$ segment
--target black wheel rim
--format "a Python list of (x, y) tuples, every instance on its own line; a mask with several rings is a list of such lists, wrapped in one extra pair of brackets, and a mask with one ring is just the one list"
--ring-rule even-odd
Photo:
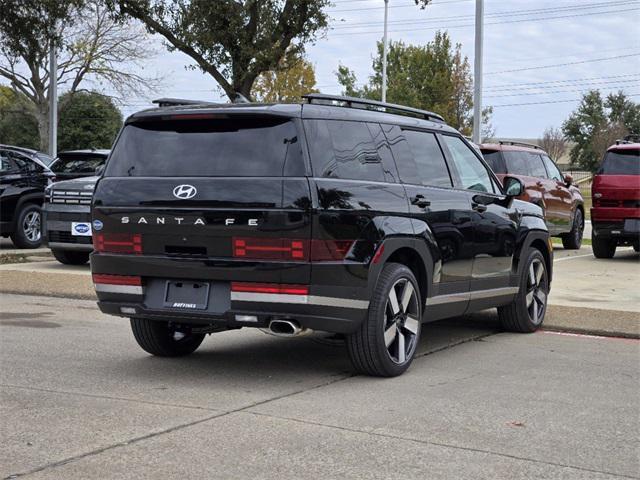
[(417, 344), (417, 340), (420, 329), (420, 320), (419, 316), (420, 308), (417, 293), (411, 281), (406, 278), (401, 278), (395, 282), (388, 294), (385, 308), (384, 335), (385, 346), (392, 361), (397, 364), (404, 364), (412, 358)]

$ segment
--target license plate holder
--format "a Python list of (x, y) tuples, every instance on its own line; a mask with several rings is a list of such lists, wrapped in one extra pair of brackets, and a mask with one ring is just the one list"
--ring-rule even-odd
[(165, 288), (164, 307), (183, 310), (206, 310), (208, 306), (210, 286), (209, 282), (190, 281), (178, 280), (167, 280)]

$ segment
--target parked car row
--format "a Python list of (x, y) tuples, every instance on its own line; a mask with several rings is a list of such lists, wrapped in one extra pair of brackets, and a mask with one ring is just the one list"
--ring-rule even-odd
[[(0, 145), (0, 235), (11, 238), (16, 247), (28, 249), (40, 247), (49, 228), (44, 228), (43, 209), (52, 198), (53, 186), (58, 185), (65, 189), (66, 180), (94, 176), (103, 167), (110, 151), (91, 149), (60, 152), (55, 159), (41, 152), (8, 145)], [(90, 206), (92, 190), (84, 189), (88, 196), (83, 196)], [(76, 236), (70, 227), (63, 230), (72, 237)], [(63, 258), (63, 254), (57, 255), (62, 250), (55, 248), (54, 253), (58, 259)], [(62, 221), (57, 215), (56, 211), (55, 221)], [(61, 224), (57, 223), (53, 227), (60, 228)], [(73, 204), (71, 195), (68, 204)], [(88, 208), (85, 216), (89, 217)], [(89, 246), (91, 245), (89, 232)]]

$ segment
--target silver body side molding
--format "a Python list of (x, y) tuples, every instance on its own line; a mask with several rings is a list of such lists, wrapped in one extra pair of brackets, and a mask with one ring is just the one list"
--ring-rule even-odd
[(426, 305), (430, 306), (468, 301), (472, 300), (499, 297), (516, 294), (519, 290), (519, 287), (503, 287), (501, 288), (489, 289), (470, 292), (458, 293), (446, 295), (439, 295), (427, 299)]

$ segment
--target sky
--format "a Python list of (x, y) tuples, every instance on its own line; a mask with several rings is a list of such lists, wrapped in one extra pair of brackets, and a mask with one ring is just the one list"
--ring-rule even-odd
[[(492, 122), (498, 137), (513, 138), (539, 138), (547, 127), (558, 127), (578, 105), (582, 93), (596, 87), (604, 93), (621, 90), (640, 103), (640, 0), (485, 0), (483, 103), (494, 107)], [(323, 37), (307, 47), (307, 57), (315, 66), (317, 86), (323, 93), (342, 93), (335, 74), (339, 64), (347, 65), (356, 73), (359, 83), (365, 83), (372, 70), (371, 65), (376, 43), (383, 36), (384, 0), (333, 0), (334, 6), (327, 10), (331, 17), (330, 28)], [(389, 39), (412, 44), (424, 44), (431, 40), (438, 29), (448, 31), (454, 43), (460, 43), (473, 68), (475, 0), (435, 0), (423, 11), (411, 0), (389, 0)], [(189, 57), (178, 52), (169, 53), (157, 37), (158, 55), (148, 61), (147, 71), (156, 72), (164, 77), (161, 89), (147, 98), (135, 97), (127, 99), (121, 107), (125, 115), (149, 106), (151, 98), (166, 97), (227, 101), (210, 76), (184, 68), (192, 63)]]

